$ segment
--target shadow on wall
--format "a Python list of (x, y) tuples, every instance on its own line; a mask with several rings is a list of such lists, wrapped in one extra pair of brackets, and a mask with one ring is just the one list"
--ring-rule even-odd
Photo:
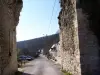
[(20, 72), (18, 71), (14, 74), (17, 75), (31, 75), (31, 74)]
[(81, 68), (82, 75), (100, 75), (100, 71), (99, 66), (100, 68), (99, 61), (99, 44), (100, 42), (98, 42), (100, 37), (100, 34), (98, 34), (100, 26), (99, 27), (99, 22), (100, 18), (98, 18), (100, 14), (100, 10), (96, 9), (100, 6), (99, 1), (100, 0), (80, 0), (80, 4), (79, 2), (80, 5), (78, 9), (77, 8), (78, 18), (78, 26), (79, 24), (78, 28), (79, 40), (80, 56)]

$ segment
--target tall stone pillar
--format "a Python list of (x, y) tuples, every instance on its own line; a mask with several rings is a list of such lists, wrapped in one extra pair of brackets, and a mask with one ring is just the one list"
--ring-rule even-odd
[(76, 0), (60, 0), (61, 2), (61, 10), (58, 18), (59, 18), (60, 35), (60, 39), (61, 53), (62, 64), (62, 68), (71, 73), (74, 75), (81, 75), (80, 60), (80, 53), (79, 48), (78, 33), (78, 28), (77, 19), (76, 4)]
[(19, 19), (20, 12), (22, 7), (22, 0), (0, 0), (0, 75), (10, 75), (14, 73), (16, 70), (17, 72), (17, 61), (16, 54), (17, 56), (16, 48), (17, 47), (13, 44), (16, 43), (16, 38), (15, 40), (16, 33), (13, 33), (16, 31), (16, 27), (18, 23)]

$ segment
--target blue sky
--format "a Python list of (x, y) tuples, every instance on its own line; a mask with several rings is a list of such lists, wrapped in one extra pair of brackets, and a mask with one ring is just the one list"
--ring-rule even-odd
[(55, 7), (53, 13), (51, 24), (50, 26), (50, 21), (51, 17), (54, 4), (55, 0), (24, 0), (23, 6), (22, 10), (20, 14), (20, 19), (19, 23), (17, 27), (17, 41), (19, 41), (31, 39), (43, 36), (47, 34), (48, 35), (50, 35), (56, 33), (59, 28), (58, 23), (58, 19), (57, 19), (60, 9), (60, 7), (59, 0), (56, 0)]

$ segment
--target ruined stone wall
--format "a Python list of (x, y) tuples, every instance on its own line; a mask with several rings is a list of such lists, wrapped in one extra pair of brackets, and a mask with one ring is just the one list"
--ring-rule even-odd
[(78, 30), (77, 17), (76, 8), (76, 4), (75, 0), (61, 0), (61, 11), (58, 18), (59, 18), (60, 32), (60, 37), (61, 53), (61, 57), (62, 61), (61, 65), (62, 63), (62, 68), (69, 72), (70, 72), (74, 75), (81, 75), (80, 64), (80, 56), (79, 49), (78, 34)]
[[(76, 0), (62, 0), (61, 1), (61, 9), (62, 7), (60, 14), (58, 18), (59, 18), (59, 22), (61, 31), (60, 34), (61, 56), (62, 62), (61, 64), (63, 69), (64, 69), (70, 72), (74, 75), (99, 75), (100, 73), (100, 64), (99, 66), (100, 58), (100, 53), (99, 49), (100, 39), (99, 41), (100, 37), (99, 33), (99, 25), (100, 21), (99, 16), (100, 12), (99, 8), (97, 11), (97, 9), (100, 5), (98, 0), (94, 1), (95, 0), (77, 0), (78, 2), (77, 7), (77, 12), (75, 11), (76, 8), (73, 7), (77, 6), (71, 2)], [(75, 14), (77, 13), (77, 15)], [(76, 18), (78, 19), (75, 19)]]
[(84, 0), (79, 0), (78, 3), (77, 11), (78, 17), (78, 25), (79, 41), (80, 55), (81, 69), (82, 75), (88, 75), (86, 74), (95, 75), (99, 75), (100, 73), (100, 67), (99, 63), (100, 59), (99, 54), (100, 53), (99, 48), (100, 44), (99, 46), (100, 41), (99, 26), (100, 22), (99, 24), (100, 19), (99, 15), (100, 13), (100, 9), (97, 8), (100, 6), (100, 4), (99, 0), (93, 1), (95, 0), (88, 0), (90, 1)]
[(22, 7), (22, 1), (20, 0), (0, 0), (0, 75), (9, 75), (13, 74), (16, 70), (17, 72), (17, 63), (16, 54), (17, 56), (16, 47), (16, 43), (15, 45), (16, 41), (16, 32), (15, 34), (16, 30), (16, 25), (18, 24), (20, 11)]
[(94, 34), (89, 28), (89, 23), (87, 17), (89, 16), (85, 14), (82, 12), (82, 9), (77, 9), (78, 17), (78, 27), (79, 41), (80, 55), (81, 69), (82, 75), (88, 75), (86, 74), (95, 75), (99, 75), (97, 74), (98, 72), (96, 71), (99, 71), (99, 63), (98, 65), (99, 61), (99, 47), (98, 43), (97, 38)]

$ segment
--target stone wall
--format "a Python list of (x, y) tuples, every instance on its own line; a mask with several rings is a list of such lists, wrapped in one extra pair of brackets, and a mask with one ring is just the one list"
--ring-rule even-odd
[(100, 11), (99, 6), (100, 8), (100, 4), (99, 0), (93, 1), (95, 0), (88, 0), (90, 1), (84, 0), (79, 0), (78, 3), (77, 11), (78, 13), (78, 25), (79, 29), (78, 27), (79, 38), (80, 54), (81, 55), (80, 59), (81, 63), (81, 69), (82, 75), (90, 74), (91, 75), (99, 75), (100, 73), (100, 63), (99, 65), (100, 59), (100, 53), (99, 49), (100, 45), (100, 36), (99, 32), (100, 28), (99, 30), (100, 26), (99, 27), (100, 23), (100, 19), (99, 14), (100, 16)]
[(97, 38), (94, 34), (89, 28), (89, 23), (87, 17), (89, 16), (85, 14), (82, 12), (82, 9), (77, 9), (78, 17), (78, 27), (79, 41), (80, 54), (81, 68), (82, 75), (88, 75), (86, 74), (95, 75), (99, 75), (97, 71), (99, 71), (99, 63), (98, 65), (99, 61), (99, 47), (98, 43)]
[(60, 37), (61, 53), (61, 57), (62, 61), (61, 66), (62, 64), (62, 68), (70, 72), (74, 75), (81, 75), (80, 62), (80, 56), (79, 49), (78, 34), (78, 30), (77, 17), (76, 8), (76, 4), (75, 0), (61, 0), (61, 11), (58, 18), (59, 18), (60, 32)]
[(20, 12), (22, 7), (22, 0), (0, 0), (0, 75), (10, 75), (14, 73), (16, 70), (17, 72), (17, 61), (16, 57), (17, 53), (16, 50), (16, 27), (18, 23), (19, 19)]
[(98, 8), (98, 11), (97, 9), (100, 5), (98, 0), (94, 1), (95, 0), (77, 0), (77, 11), (76, 9), (75, 0), (61, 0), (61, 11), (58, 18), (59, 18), (59, 23), (61, 32), (60, 33), (60, 40), (61, 54), (61, 58), (62, 62), (61, 64), (63, 69), (64, 69), (70, 72), (74, 75), (99, 75), (100, 73), (100, 67), (99, 63), (100, 55), (99, 46), (100, 42), (99, 27), (99, 20), (100, 22), (99, 16), (100, 12)]
[[(100, 69), (99, 59), (100, 53), (99, 49), (100, 41), (100, 36), (99, 32), (100, 24), (100, 19), (99, 17), (100, 13), (100, 9), (96, 9), (100, 6), (100, 1), (98, 0), (60, 0), (61, 2), (61, 11), (58, 18), (59, 18), (60, 36), (61, 62), (62, 68), (70, 72), (74, 75), (99, 75)], [(20, 12), (22, 7), (22, 0), (0, 0), (0, 75), (10, 75), (17, 71), (17, 59), (16, 54), (17, 56), (16, 47), (16, 25), (18, 24)], [(79, 8), (78, 6), (76, 11), (76, 1), (79, 1)]]

